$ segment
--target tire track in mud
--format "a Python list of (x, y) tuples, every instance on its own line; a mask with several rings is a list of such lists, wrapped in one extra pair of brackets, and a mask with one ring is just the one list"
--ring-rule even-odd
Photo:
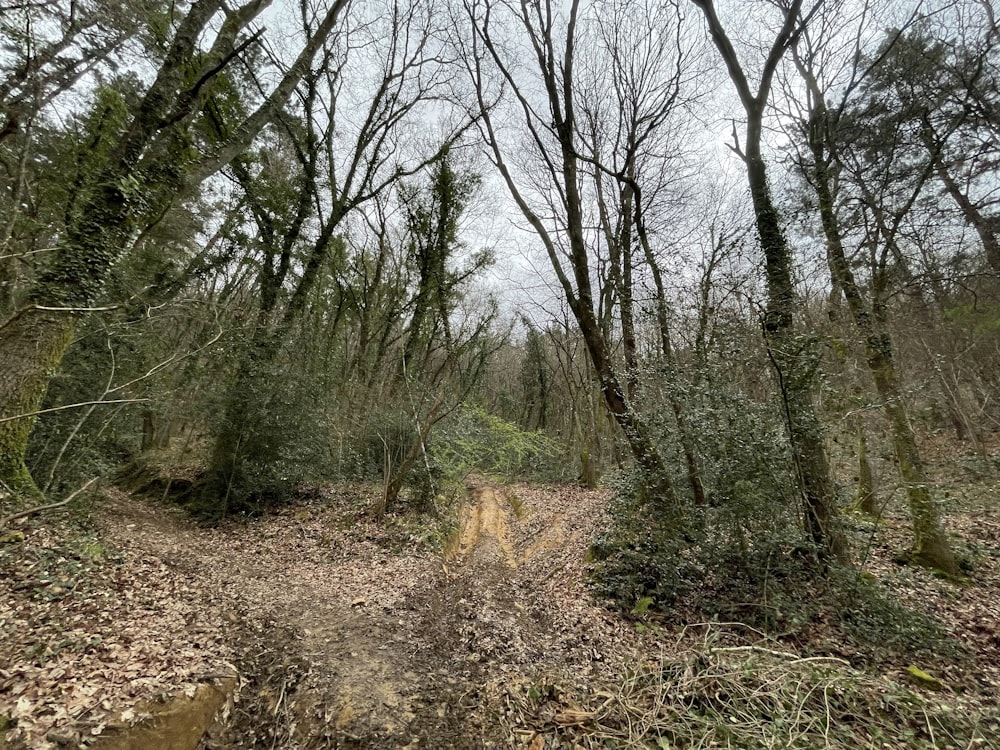
[[(423, 603), (424, 613), (418, 631), (429, 647), (426, 653), (441, 665), (435, 674), (450, 677), (437, 687), (438, 712), (418, 715), (410, 728), (424, 743), (421, 747), (467, 749), (505, 746), (493, 719), (483, 710), (489, 699), (483, 689), (498, 670), (514, 676), (542, 657), (536, 636), (547, 626), (536, 609), (530, 606), (531, 593), (515, 577), (531, 556), (528, 550), (541, 548), (537, 539), (532, 546), (523, 537), (521, 520), (509, 495), (490, 486), (478, 484), (468, 487), (468, 497), (459, 510), (459, 527), (441, 557), (441, 578)], [(564, 536), (547, 527), (541, 541), (550, 544)]]
[[(557, 548), (571, 539), (563, 527), (564, 517), (559, 514), (553, 515), (542, 533), (528, 540), (520, 554), (515, 551), (515, 542), (524, 540), (512, 539), (512, 526), (515, 533), (520, 531), (518, 512), (502, 493), (491, 487), (471, 487), (469, 501), (462, 504), (459, 528), (453, 540), (446, 548), (444, 556), (446, 561), (454, 563), (476, 555), (493, 555), (509, 568), (517, 568), (525, 564), (538, 553)], [(513, 525), (507, 520), (513, 515)], [(505, 508), (505, 504), (511, 507), (510, 512)]]
[[(520, 746), (501, 736), (484, 690), (491, 681), (516, 681), (545, 659), (554, 636), (539, 582), (552, 575), (553, 563), (545, 557), (580, 535), (566, 533), (562, 514), (520, 507), (509, 493), (484, 484), (472, 485), (459, 511), (459, 528), (442, 555), (398, 556), (324, 564), (314, 548), (300, 575), (294, 555), (284, 556), (255, 546), (252, 532), (235, 532), (239, 540), (177, 522), (168, 530), (152, 508), (135, 505), (149, 533), (133, 542), (180, 561), (191, 571), (201, 571), (233, 604), (232, 638), (244, 656), (238, 664), (245, 684), (230, 724), (209, 746), (217, 748), (273, 747), (313, 749), (332, 748), (469, 750)], [(398, 573), (399, 591), (359, 597), (357, 579), (379, 566)], [(336, 586), (323, 579), (326, 575), (336, 578)], [(303, 545), (318, 543), (304, 537)]]
[(454, 539), (447, 547), (445, 553), (445, 561), (459, 562), (478, 552), (493, 552), (506, 567), (516, 568), (518, 563), (510, 537), (510, 529), (505, 512), (500, 503), (497, 492), (492, 487), (476, 487), (471, 490), (471, 501), (463, 503), (459, 516), (459, 528)]
[(547, 519), (530, 535), (522, 522), (534, 516), (524, 511), (520, 519), (510, 495), (489, 485), (474, 485), (459, 510), (459, 527), (441, 557), (428, 556), (422, 579), (404, 610), (377, 612), (365, 606), (355, 607), (343, 618), (330, 611), (312, 610), (298, 618), (314, 670), (304, 686), (299, 721), (303, 747), (385, 748), (473, 750), (509, 746), (486, 707), (485, 685), (496, 678), (516, 680), (544, 658), (543, 635), (551, 631), (544, 609), (531, 585), (530, 563), (543, 551), (556, 549), (568, 539), (557, 514)]

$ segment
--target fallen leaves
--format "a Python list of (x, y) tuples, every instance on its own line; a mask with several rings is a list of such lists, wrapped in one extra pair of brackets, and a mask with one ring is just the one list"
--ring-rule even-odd
[(106, 559), (95, 552), (103, 542), (54, 518), (37, 519), (23, 528), (24, 539), (16, 547), (7, 544), (0, 555), (0, 576), (11, 584), (0, 598), (0, 713), (16, 723), (6, 737), (9, 747), (53, 748), (67, 727), (75, 726), (94, 738), (138, 701), (196, 685), (200, 674), (225, 669), (229, 652), (218, 625), (218, 597), (213, 598), (188, 575), (179, 575), (156, 555), (121, 555)]
[[(112, 725), (127, 726), (143, 720), (138, 702), (177, 692), (194, 695), (199, 681), (234, 670), (228, 665), (251, 647), (273, 673), (255, 689), (270, 722), (287, 721), (278, 746), (305, 729), (304, 714), (318, 730), (340, 721), (335, 731), (407, 733), (411, 724), (440, 747), (472, 726), (492, 738), (502, 727), (532, 750), (555, 746), (541, 730), (582, 738), (610, 708), (607, 688), (635, 669), (670, 664), (669, 655), (697, 649), (706, 662), (690, 657), (674, 680), (689, 683), (718, 660), (763, 659), (772, 670), (846, 669), (832, 657), (845, 643), (799, 643), (793, 651), (735, 626), (713, 644), (683, 642), (707, 630), (651, 619), (644, 633), (593, 600), (587, 587), (585, 553), (595, 533), (606, 526), (608, 493), (569, 487), (515, 486), (496, 491), (496, 524), (504, 533), (482, 533), (467, 555), (447, 563), (422, 541), (427, 536), (402, 517), (375, 522), (363, 513), (363, 499), (356, 490), (332, 491), (251, 524), (201, 530), (174, 511), (142, 503), (113, 491), (99, 511), (101, 534), (81, 533), (53, 519), (32, 519), (17, 530), (23, 537), (0, 546), (0, 577), (9, 584), (0, 597), (0, 716), (17, 722), (7, 738), (11, 747), (51, 748), (73, 735), (83, 744)], [(893, 565), (892, 552), (906, 544), (905, 522), (874, 528), (867, 571), (910, 607), (933, 615), (953, 637), (974, 649), (980, 662), (973, 671), (945, 659), (916, 662), (947, 686), (934, 697), (946, 705), (961, 691), (967, 707), (1000, 690), (1000, 527), (973, 514), (952, 516), (951, 527), (977, 551), (975, 575), (965, 587), (934, 578), (929, 572)], [(571, 684), (591, 686), (589, 702), (564, 693), (561, 675)], [(527, 685), (503, 714), (504, 689)], [(905, 681), (907, 661), (895, 665), (894, 680)], [(247, 722), (260, 722), (260, 715), (243, 708)], [(247, 690), (245, 706), (257, 699)], [(817, 624), (816, 633), (834, 632)]]

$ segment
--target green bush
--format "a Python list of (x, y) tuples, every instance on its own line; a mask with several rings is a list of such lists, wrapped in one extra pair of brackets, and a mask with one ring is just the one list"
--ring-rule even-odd
[(540, 432), (529, 432), (476, 406), (463, 406), (455, 415), (444, 423), (432, 436), (431, 454), (435, 463), (444, 474), (451, 477), (462, 477), (472, 472), (477, 471), (501, 481), (525, 480), (536, 481), (559, 481), (569, 479), (564, 448)]
[[(637, 601), (651, 597), (654, 608), (664, 608), (681, 598), (692, 602), (711, 590), (737, 596), (737, 601), (755, 601), (776, 578), (809, 573), (813, 550), (800, 525), (794, 475), (780, 418), (769, 404), (758, 404), (734, 392), (717, 391), (710, 394), (683, 393), (689, 430), (695, 441), (708, 500), (706, 507), (685, 506), (681, 524), (660, 518), (642, 502), (638, 476), (629, 475), (620, 480), (611, 510), (612, 526), (595, 542), (594, 554), (602, 560), (593, 577), (599, 593), (617, 601), (622, 608), (630, 611)], [(665, 407), (654, 413), (650, 420), (664, 455), (673, 458), (671, 469), (675, 485), (683, 495), (686, 469), (678, 448), (679, 438), (671, 411)]]
[(297, 366), (292, 357), (277, 356), (269, 360), (244, 363), (245, 371), (216, 395), (209, 411), (209, 431), (215, 446), (208, 473), (191, 498), (191, 511), (208, 521), (232, 514), (255, 515), (265, 508), (287, 502), (305, 484), (327, 477), (331, 471), (328, 434), (322, 402), (323, 395), (320, 378)]

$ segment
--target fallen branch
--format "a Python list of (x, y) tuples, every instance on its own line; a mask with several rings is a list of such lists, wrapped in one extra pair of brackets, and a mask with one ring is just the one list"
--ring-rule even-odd
[(708, 650), (711, 653), (728, 652), (756, 652), (763, 653), (782, 658), (786, 658), (795, 660), (800, 658), (798, 654), (751, 645), (745, 646), (723, 647), (714, 647)]
[(91, 312), (103, 312), (116, 310), (120, 307), (119, 305), (98, 307), (59, 307), (36, 305), (32, 305), (25, 309), (30, 309), (48, 312), (70, 312), (74, 313)]
[(709, 653), (737, 652), (762, 653), (791, 660), (790, 664), (796, 664), (814, 662), (828, 662), (850, 667), (850, 662), (839, 657), (827, 656), (799, 657), (799, 655), (789, 652), (770, 649), (754, 645), (747, 645), (745, 646), (723, 647), (714, 647), (709, 649)]
[(0, 529), (6, 528), (8, 524), (15, 520), (62, 507), (67, 505), (98, 481), (98, 477), (94, 477), (61, 501), (34, 507), (12, 514), (4, 518), (0, 519)]

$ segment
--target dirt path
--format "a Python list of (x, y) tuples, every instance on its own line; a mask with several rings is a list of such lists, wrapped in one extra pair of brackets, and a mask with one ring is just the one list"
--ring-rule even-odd
[[(428, 544), (437, 528), (416, 517), (367, 518), (362, 492), (331, 490), (256, 522), (209, 530), (196, 527), (179, 511), (112, 491), (92, 509), (101, 531), (46, 518), (0, 545), (0, 656), (0, 750), (80, 748), (154, 726), (157, 697), (185, 694), (194, 702), (201, 687), (240, 678), (227, 721), (210, 734), (205, 749), (465, 749), (558, 750), (662, 745), (662, 738), (687, 737), (691, 746), (782, 747), (800, 745), (858, 748), (857, 731), (891, 739), (877, 746), (944, 747), (934, 737), (950, 736), (954, 747), (986, 747), (1000, 732), (995, 700), (1000, 679), (996, 625), (1000, 604), (1000, 544), (992, 484), (983, 495), (984, 504), (949, 520), (975, 553), (975, 577), (959, 585), (893, 562), (893, 553), (907, 544), (905, 521), (858, 527), (872, 550), (866, 573), (907, 606), (934, 616), (951, 644), (927, 631), (928, 643), (949, 649), (938, 654), (919, 644), (882, 649), (882, 632), (898, 639), (911, 631), (880, 627), (872, 643), (861, 629), (848, 630), (822, 609), (810, 610), (790, 590), (782, 608), (819, 615), (781, 641), (745, 623), (692, 607), (630, 621), (593, 604), (583, 563), (588, 542), (605, 523), (606, 494), (570, 488), (493, 487), (482, 483), (469, 487), (450, 544)], [(911, 664), (930, 674), (947, 689), (931, 690), (913, 683)], [(715, 602), (741, 602), (707, 588), (697, 593)], [(854, 599), (846, 604), (867, 603), (898, 616), (873, 596)], [(139, 742), (125, 748), (166, 747), (162, 742)], [(781, 713), (791, 724), (764, 719)], [(827, 741), (834, 726), (841, 743)]]
[(443, 555), (386, 549), (377, 525), (343, 518), (343, 508), (318, 503), (248, 527), (203, 531), (174, 515), (122, 496), (110, 514), (106, 532), (125, 548), (163, 559), (193, 576), (227, 603), (228, 634), (243, 681), (232, 724), (212, 747), (445, 748), (528, 747), (534, 738), (529, 727), (520, 736), (502, 736), (495, 720), (496, 694), (549, 671), (587, 676), (603, 672), (610, 652), (629, 648), (620, 624), (588, 602), (580, 578), (584, 550), (606, 500), (602, 494), (563, 489), (545, 492), (524, 487), (505, 490), (483, 485), (472, 487), (460, 513), (460, 526)]

